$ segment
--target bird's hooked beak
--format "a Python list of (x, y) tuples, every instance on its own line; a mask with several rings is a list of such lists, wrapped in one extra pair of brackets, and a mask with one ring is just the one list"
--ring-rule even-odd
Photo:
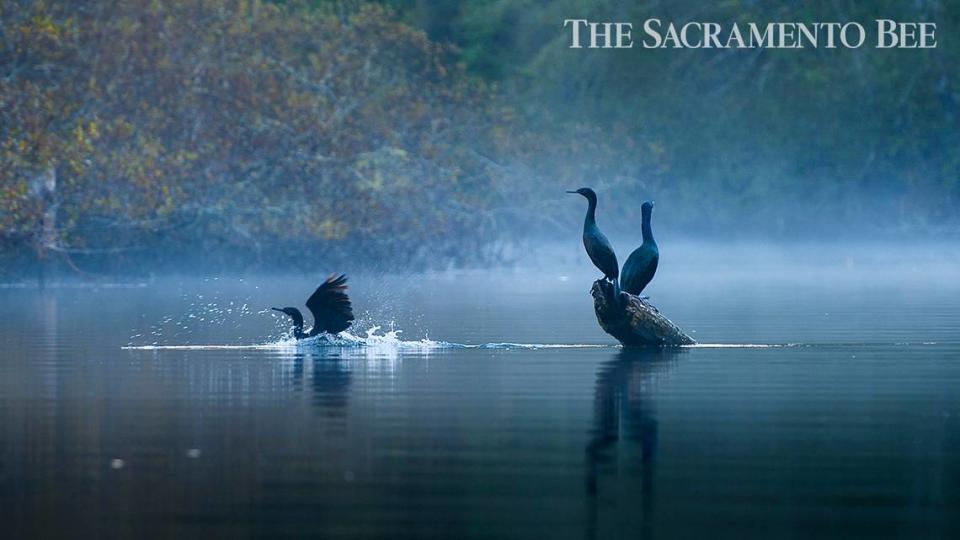
[(269, 309), (283, 313), (285, 313), (282, 309), (274, 307), (272, 307)]
[(566, 193), (573, 194), (578, 194), (578, 191), (574, 190), (567, 190)]

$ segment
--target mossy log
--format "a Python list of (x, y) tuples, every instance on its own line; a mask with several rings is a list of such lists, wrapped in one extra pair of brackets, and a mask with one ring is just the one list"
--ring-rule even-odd
[(668, 319), (659, 313), (656, 307), (640, 298), (625, 292), (620, 292), (620, 299), (615, 297), (613, 284), (605, 280), (596, 280), (591, 288), (597, 320), (602, 329), (627, 347), (675, 347), (696, 344), (694, 340)]

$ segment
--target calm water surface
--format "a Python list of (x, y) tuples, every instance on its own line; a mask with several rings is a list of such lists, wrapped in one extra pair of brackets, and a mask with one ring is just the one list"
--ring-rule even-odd
[[(141, 287), (0, 288), (0, 512), (6, 537), (244, 538), (248, 537), (383, 538), (754, 538), (955, 537), (960, 529), (960, 281), (949, 272), (930, 276), (892, 272), (865, 281), (862, 275), (688, 278), (660, 276), (649, 292), (660, 309), (703, 344), (788, 344), (769, 348), (707, 347), (671, 352), (623, 351), (596, 327), (587, 290), (592, 276), (534, 276), (520, 271), (396, 277), (355, 276), (351, 282), (359, 329), (403, 330), (398, 339), (374, 338), (367, 347), (296, 347), (282, 341), (283, 322), (262, 310), (272, 305), (300, 305), (320, 277), (164, 280)], [(573, 348), (488, 345), (483, 348), (446, 348), (438, 342), (469, 345), (496, 344), (582, 345)], [(189, 348), (124, 349), (130, 345), (193, 346)]]

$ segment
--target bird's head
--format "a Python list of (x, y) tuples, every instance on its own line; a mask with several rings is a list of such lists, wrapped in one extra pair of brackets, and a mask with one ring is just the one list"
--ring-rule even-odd
[(584, 187), (576, 190), (568, 190), (567, 193), (575, 194), (579, 194), (583, 196), (589, 200), (596, 201), (597, 197), (595, 192), (590, 188)]
[(651, 213), (654, 207), (654, 201), (644, 201), (642, 204), (641, 209), (643, 213)]

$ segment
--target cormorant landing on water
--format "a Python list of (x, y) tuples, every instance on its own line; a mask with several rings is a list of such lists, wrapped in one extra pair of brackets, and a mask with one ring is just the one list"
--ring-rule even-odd
[(596, 223), (595, 214), (597, 203), (597, 195), (592, 189), (584, 187), (574, 191), (567, 191), (567, 193), (576, 193), (585, 197), (588, 201), (588, 208), (583, 227), (583, 242), (589, 257), (596, 267), (602, 271), (605, 277), (616, 285), (619, 275), (619, 265), (614, 251), (610, 242), (599, 229)]
[(623, 266), (621, 285), (622, 290), (631, 294), (638, 296), (650, 282), (656, 273), (659, 257), (658, 247), (652, 233), (651, 223), (652, 213), (654, 205), (652, 201), (647, 201), (642, 204), (642, 244), (630, 254)]
[(331, 274), (306, 301), (306, 305), (314, 317), (314, 327), (308, 332), (303, 332), (304, 320), (300, 310), (294, 307), (276, 308), (271, 309), (282, 312), (291, 317), (294, 323), (293, 334), (296, 339), (302, 339), (315, 336), (322, 333), (335, 334), (346, 330), (354, 319), (350, 300), (346, 292), (346, 276), (342, 274)]

